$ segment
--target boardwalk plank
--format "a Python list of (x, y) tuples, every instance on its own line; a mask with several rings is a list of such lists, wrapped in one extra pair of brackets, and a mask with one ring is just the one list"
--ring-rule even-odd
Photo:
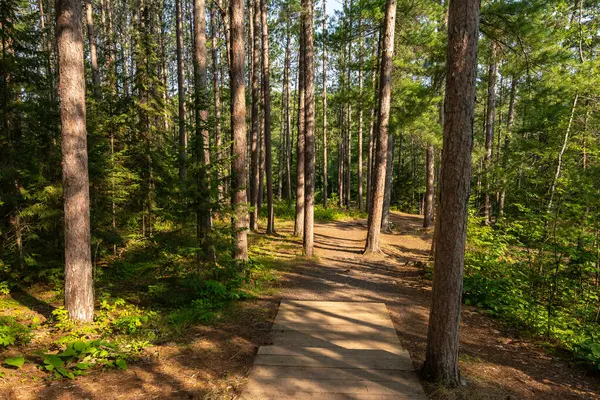
[(304, 356), (300, 355), (296, 356), (258, 355), (255, 357), (255, 365), (288, 366), (313, 367), (344, 368), (368, 368), (398, 370), (415, 370), (409, 359), (403, 358), (394, 359), (354, 358), (349, 357), (339, 358), (312, 356)]
[(261, 378), (272, 379), (288, 378), (340, 380), (363, 380), (375, 382), (383, 381), (386, 382), (398, 382), (419, 387), (419, 381), (413, 371), (391, 370), (367, 369), (337, 368), (303, 367), (260, 366), (256, 365), (253, 370), (252, 377), (257, 379)]
[(285, 392), (335, 393), (339, 393), (392, 395), (397, 393), (414, 394), (421, 393), (422, 389), (419, 382), (410, 381), (402, 382), (382, 381), (374, 382), (366, 380), (352, 379), (329, 379), (301, 378), (289, 377), (274, 379), (252, 377), (247, 386), (248, 390), (255, 393), (262, 392), (268, 393), (276, 391)]
[(244, 400), (278, 400), (283, 399), (306, 400), (427, 400), (425, 394), (413, 394), (397, 393), (392, 395), (372, 394), (353, 394), (327, 393), (285, 392), (278, 391), (270, 393), (258, 392), (248, 392), (243, 396)]
[(385, 304), (372, 302), (289, 301), (282, 302), (274, 323), (271, 334), (273, 345), (260, 347), (246, 386), (242, 394), (242, 399), (249, 400), (289, 399), (358, 400), (426, 400), (425, 395), (414, 371), (414, 367), (407, 351), (402, 348)]
[(334, 358), (336, 357), (367, 358), (390, 359), (396, 359), (400, 357), (408, 359), (410, 358), (407, 351), (400, 348), (394, 353), (383, 350), (373, 349), (354, 349), (338, 348), (308, 347), (299, 347), (275, 346), (261, 346), (258, 351), (257, 355), (269, 355), (292, 356), (296, 355), (313, 356), (322, 356)]
[(370, 335), (377, 334), (396, 334), (396, 330), (393, 326), (383, 325), (368, 326), (357, 323), (335, 324), (319, 324), (297, 323), (289, 322), (287, 323), (274, 323), (272, 327), (272, 332), (279, 331), (316, 332), (322, 331), (325, 332), (329, 331), (334, 332), (345, 331), (368, 334)]

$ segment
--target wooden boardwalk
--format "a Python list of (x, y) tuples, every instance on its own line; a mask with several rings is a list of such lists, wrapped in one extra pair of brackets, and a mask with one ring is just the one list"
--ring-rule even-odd
[(365, 399), (426, 400), (425, 396), (407, 351), (402, 348), (384, 303), (300, 301), (282, 301), (272, 329), (273, 345), (260, 347), (241, 398), (246, 400), (271, 399)]

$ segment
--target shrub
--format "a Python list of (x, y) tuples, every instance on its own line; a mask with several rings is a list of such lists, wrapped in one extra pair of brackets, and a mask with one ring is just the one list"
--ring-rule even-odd
[(15, 318), (7, 316), (0, 316), (0, 347), (4, 347), (15, 344), (19, 345), (28, 343), (31, 338), (31, 330), (28, 326), (18, 323)]

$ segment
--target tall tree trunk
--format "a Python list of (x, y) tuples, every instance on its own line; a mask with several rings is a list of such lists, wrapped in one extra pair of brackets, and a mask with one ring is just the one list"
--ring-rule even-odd
[(323, 132), (323, 206), (326, 210), (328, 206), (328, 174), (327, 167), (328, 169), (327, 138), (327, 63), (327, 23), (326, 0), (322, 0), (322, 23), (323, 39), (322, 70), (322, 94), (323, 116), (323, 126), (322, 124)]
[(285, 95), (286, 80), (285, 61), (284, 63), (284, 67), (282, 83), (281, 90), (281, 104), (280, 127), (280, 138), (278, 151), (277, 174), (277, 198), (280, 202), (283, 197), (284, 166), (284, 155), (286, 146), (285, 125), (286, 118)]
[(348, 16), (348, 20), (345, 33), (345, 39), (347, 47), (346, 60), (345, 58), (346, 68), (345, 92), (346, 118), (346, 157), (346, 169), (345, 174), (346, 184), (346, 208), (350, 210), (351, 200), (352, 163), (351, 159), (352, 153), (352, 108), (350, 102), (351, 75), (352, 57), (352, 51), (353, 21), (352, 16), (353, 0), (349, 0), (349, 7), (345, 7), (345, 12)]
[(282, 95), (281, 96), (281, 115), (280, 119), (281, 123), (280, 128), (280, 142), (278, 151), (277, 180), (277, 197), (280, 202), (282, 200), (283, 192), (283, 184), (284, 176), (283, 178), (284, 168), (283, 169), (284, 161), (284, 149), (286, 148), (285, 125), (285, 115), (286, 111), (285, 104), (285, 82), (286, 78), (285, 74), (285, 67), (281, 91)]
[(264, 197), (264, 188), (265, 166), (265, 152), (264, 129), (264, 92), (262, 89), (262, 83), (260, 91), (261, 95), (260, 98), (261, 98), (259, 110), (259, 147), (258, 145), (259, 153), (259, 183), (257, 201), (257, 208), (259, 211), (263, 209), (262, 208)]
[(224, 189), (222, 181), (222, 172), (220, 166), (219, 166), (223, 158), (222, 152), (221, 115), (221, 106), (219, 77), (219, 59), (218, 36), (219, 30), (217, 20), (217, 12), (214, 0), (211, 4), (210, 16), (212, 55), (213, 92), (214, 106), (214, 111), (215, 147), (217, 161), (218, 165), (215, 175), (217, 183), (218, 193), (218, 197), (220, 200), (223, 196)]
[(345, 174), (346, 182), (346, 208), (350, 210), (351, 202), (351, 184), (352, 178), (351, 174), (352, 168), (352, 156), (351, 152), (352, 144), (352, 108), (349, 103), (346, 108), (347, 110), (347, 115), (346, 122), (347, 120), (346, 133), (346, 176)]
[(389, 133), (388, 138), (388, 148), (386, 164), (385, 189), (384, 194), (384, 200), (382, 216), (382, 230), (386, 233), (392, 233), (391, 225), (390, 214), (390, 209), (392, 193), (393, 182), (394, 162), (394, 135)]
[(259, 186), (260, 171), (259, 170), (259, 139), (260, 117), (259, 113), (260, 93), (259, 85), (260, 59), (260, 0), (251, 0), (253, 5), (252, 17), (253, 23), (252, 33), (253, 31), (252, 69), (251, 81), (252, 89), (251, 130), (250, 145), (251, 158), (250, 175), (250, 205), (251, 209), (250, 216), (250, 230), (257, 231), (258, 208)]
[(247, 40), (246, 44), (247, 50), (248, 76), (247, 81), (250, 86), (252, 82), (252, 77), (254, 73), (254, 61), (253, 63), (254, 52), (255, 24), (254, 26), (255, 4), (255, 0), (247, 0), (248, 13), (247, 26)]
[(363, 59), (364, 45), (362, 19), (359, 19), (359, 27), (358, 25), (359, 33), (359, 94), (358, 117), (358, 147), (357, 151), (358, 155), (358, 170), (357, 177), (358, 181), (357, 194), (357, 199), (358, 207), (361, 212), (364, 211), (363, 192)]
[(453, 388), (461, 383), (458, 365), (460, 319), (469, 193), (471, 177), (471, 153), (473, 142), (473, 125), (476, 87), (478, 27), (480, 0), (453, 0), (449, 6), (445, 102), (445, 115), (438, 215), (436, 226), (438, 233), (436, 237), (432, 301), (428, 331), (426, 358), (422, 373), (424, 378)]
[[(294, 143), (297, 143), (297, 138), (295, 138), (295, 132), (298, 127), (297, 123), (299, 110), (298, 105), (299, 96), (297, 94), (299, 90), (299, 84), (298, 67), (297, 70), (296, 75), (293, 80), (294, 82), (294, 87), (290, 94), (289, 100), (291, 103), (291, 107), (289, 111), (288, 117), (290, 120), (290, 139), (288, 142), (288, 151), (290, 163), (290, 171), (291, 169), (291, 165), (295, 165), (294, 157), (294, 153), (291, 146), (295, 146)], [(293, 200), (290, 196), (290, 202)], [(289, 79), (292, 80), (291, 74)], [(292, 95), (293, 92), (296, 95)], [(292, 126), (292, 121), (294, 122)]]
[(338, 181), (339, 203), (340, 208), (344, 206), (344, 199), (345, 195), (344, 186), (344, 172), (345, 171), (344, 167), (345, 151), (344, 152), (345, 144), (345, 138), (344, 115), (344, 107), (341, 103), (339, 109), (340, 111), (339, 122), (340, 140), (338, 148)]
[[(247, 197), (250, 204), (250, 214), (253, 213), (252, 208), (254, 207), (253, 192), (253, 185), (254, 181), (253, 176), (252, 151), (254, 126), (253, 128), (254, 121), (252, 119), (254, 103), (253, 90), (254, 62), (254, 18), (255, 0), (247, 0), (246, 5), (248, 10), (247, 25), (247, 40), (245, 44), (246, 48), (247, 64), (247, 84), (250, 89), (250, 94), (251, 108), (250, 113), (247, 117), (249, 125), (249, 129), (247, 131), (247, 160), (249, 160), (249, 164), (247, 170), (247, 181), (248, 185), (247, 192)], [(253, 216), (250, 216), (250, 230), (253, 231)]]
[(46, 63), (46, 71), (48, 82), (49, 97), (48, 98), (52, 101), (54, 101), (54, 82), (52, 66), (52, 50), (51, 41), (47, 38), (45, 20), (46, 22), (46, 14), (44, 13), (43, 0), (39, 0), (38, 5), (39, 5), (40, 19), (40, 25), (42, 36), (42, 48), (45, 53)]
[(90, 53), (90, 61), (92, 73), (92, 80), (94, 95), (97, 101), (101, 98), (100, 84), (100, 73), (98, 65), (98, 61), (96, 40), (94, 32), (93, 15), (93, 9), (92, 0), (85, 0), (86, 12), (86, 17), (87, 31)]
[(244, 70), (245, 55), (244, 50), (244, 0), (230, 0), (229, 8), (230, 28), (230, 62), (231, 118), (232, 146), (231, 152), (232, 156), (232, 177), (231, 182), (233, 215), (234, 245), (233, 255), (236, 260), (248, 261), (247, 237), (248, 221), (248, 214), (246, 198), (246, 116)]
[(424, 201), (424, 214), (423, 227), (428, 228), (432, 226), (434, 215), (434, 170), (435, 168), (434, 163), (435, 157), (434, 148), (433, 144), (428, 144), (426, 148), (426, 191)]
[(85, 82), (84, 67), (84, 47), (81, 20), (82, 16), (81, 2), (75, 0), (56, 0), (56, 44), (58, 51), (62, 162), (64, 209), (65, 273), (65, 305), (72, 320), (87, 322), (93, 321), (94, 300), (91, 255), (90, 211), (86, 122)]
[(267, 195), (267, 234), (271, 234), (275, 232), (274, 219), (273, 187), (272, 164), (271, 122), (270, 70), (269, 51), (268, 23), (267, 6), (267, 0), (261, 0), (262, 34), (262, 46), (263, 58), (262, 81), (264, 97), (264, 153)]
[[(515, 113), (515, 104), (518, 79), (516, 76), (512, 76), (509, 103), (509, 107), (507, 117), (507, 126), (504, 143), (503, 160), (504, 167), (506, 167), (508, 160), (508, 149), (510, 145), (513, 123), (514, 125)], [(499, 217), (504, 217), (505, 200), (506, 194), (507, 179), (504, 176), (502, 186), (499, 198)]]
[[(367, 179), (367, 193), (366, 206), (367, 210), (370, 210), (370, 205), (372, 190), (372, 184), (374, 157), (376, 149), (375, 146), (376, 144), (374, 135), (375, 129), (375, 101), (373, 101), (370, 111), (369, 134), (368, 157), (367, 164), (368, 162)], [(377, 49), (373, 49), (373, 56), (376, 57), (376, 68), (372, 72), (372, 88), (374, 96), (377, 91), (377, 72), (379, 69), (379, 64), (381, 52), (381, 30), (378, 28)]]
[(113, 21), (112, 0), (105, 0), (105, 3), (107, 15), (107, 20), (108, 24), (107, 28), (106, 45), (109, 48), (104, 50), (107, 52), (106, 61), (107, 68), (112, 69), (112, 82), (111, 87), (114, 87), (114, 93), (116, 93), (118, 88), (116, 82), (118, 71), (116, 61), (116, 42), (114, 34)]
[(386, 7), (384, 33), (380, 71), (377, 144), (372, 189), (368, 219), (368, 230), (365, 249), (365, 254), (372, 253), (380, 251), (380, 236), (384, 197), (388, 144), (388, 135), (391, 99), (392, 61), (393, 55), (396, 12), (396, 0), (387, 0)]
[[(264, 130), (264, 102), (265, 100), (262, 82), (262, 59), (261, 57), (260, 72), (260, 83), (259, 90), (260, 94), (259, 113), (259, 137), (258, 146), (259, 168), (259, 181), (257, 201), (257, 206), (259, 213), (262, 208), (264, 198), (264, 188), (265, 166), (265, 153)], [(257, 33), (260, 39), (262, 35), (260, 31)], [(260, 0), (259, 1), (259, 13), (260, 11)]]
[(182, 184), (184, 184), (187, 176), (187, 138), (186, 125), (185, 90), (184, 67), (183, 51), (182, 4), (182, 0), (175, 0), (176, 8), (176, 42), (177, 64), (178, 101), (179, 154), (179, 177)]
[(496, 91), (498, 71), (497, 46), (494, 42), (492, 45), (492, 53), (488, 71), (488, 88), (487, 101), (485, 146), (485, 169), (484, 173), (485, 179), (484, 212), (485, 224), (489, 225), (491, 221), (491, 205), (490, 186), (494, 139), (495, 112), (496, 104)]
[[(222, 20), (222, 27), (225, 40), (227, 66), (231, 65), (231, 51), (232, 53), (231, 44), (231, 39), (230, 34), (231, 30), (230, 17), (229, 12), (230, 14), (230, 7), (227, 7), (226, 13), (223, 9), (223, 0), (217, 0), (219, 8), (221, 11), (222, 17), (221, 22)], [(221, 74), (224, 76), (224, 73)]]
[(291, 160), (292, 156), (291, 151), (291, 128), (292, 130), (291, 121), (291, 111), (293, 107), (290, 110), (290, 102), (291, 96), (290, 85), (291, 43), (291, 36), (288, 28), (287, 32), (285, 64), (285, 69), (287, 72), (287, 78), (285, 91), (286, 95), (285, 102), (286, 115), (285, 120), (285, 138), (286, 143), (285, 158), (286, 180), (287, 198), (290, 202), (292, 198), (291, 169)]
[(198, 168), (197, 219), (197, 237), (198, 243), (206, 258), (213, 259), (214, 255), (208, 242), (209, 233), (212, 228), (212, 220), (210, 204), (209, 173), (210, 160), (209, 141), (209, 133), (206, 127), (208, 120), (208, 93), (206, 35), (206, 25), (205, 4), (204, 0), (194, 0), (193, 6), (194, 26), (194, 64), (196, 125), (195, 123), (196, 146), (197, 158), (200, 164)]
[(312, 0), (302, 0), (303, 8), (304, 51), (305, 87), (305, 158), (304, 163), (305, 171), (304, 232), (304, 255), (309, 257), (313, 256), (314, 248), (314, 202), (315, 180), (315, 110), (314, 87), (314, 44), (313, 21), (313, 4)]
[(300, 237), (304, 236), (305, 195), (305, 56), (304, 27), (303, 29), (304, 19), (301, 19), (300, 40), (299, 62), (298, 69), (298, 113), (297, 152), (297, 175), (296, 198), (296, 210), (294, 230), (294, 235)]
[[(12, 226), (15, 234), (15, 243), (17, 250), (17, 254), (19, 262), (19, 268), (22, 273), (25, 269), (25, 257), (23, 245), (23, 225), (21, 219), (21, 210), (17, 207), (9, 218), (9, 221)], [(20, 190), (20, 185), (18, 181), (15, 184), (17, 190)]]

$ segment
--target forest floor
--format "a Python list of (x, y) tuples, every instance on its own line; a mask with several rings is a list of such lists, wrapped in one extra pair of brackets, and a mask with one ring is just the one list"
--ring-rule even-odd
[[(278, 232), (275, 236), (251, 235), (253, 257), (276, 260), (277, 272), (271, 284), (275, 290), (266, 291), (259, 298), (238, 302), (227, 309), (219, 320), (211, 324), (193, 326), (172, 341), (147, 347), (139, 358), (130, 362), (127, 371), (96, 371), (71, 381), (50, 379), (32, 363), (27, 363), (19, 370), (0, 369), (0, 399), (118, 399), (157, 398), (232, 399), (241, 392), (258, 346), (269, 344), (269, 333), (280, 299), (383, 302), (387, 305), (402, 344), (409, 352), (417, 369), (424, 360), (431, 287), (426, 261), (431, 244), (431, 232), (421, 229), (421, 217), (394, 212), (393, 216), (394, 232), (384, 235), (384, 254), (365, 258), (362, 253), (366, 231), (366, 220), (360, 219), (315, 224), (316, 258), (308, 260), (300, 257), (301, 243), (291, 235), (291, 224), (288, 220), (277, 225)], [(519, 337), (518, 333), (472, 307), (464, 307), (461, 328), (461, 348), (460, 365), (466, 385), (454, 391), (447, 391), (436, 386), (424, 386), (433, 399), (600, 399), (600, 379), (559, 356), (552, 355), (536, 342)], [(44, 299), (44, 290), (29, 291), (26, 296), (12, 295), (23, 310), (43, 319), (53, 305)], [(5, 356), (24, 350), (10, 348)]]

